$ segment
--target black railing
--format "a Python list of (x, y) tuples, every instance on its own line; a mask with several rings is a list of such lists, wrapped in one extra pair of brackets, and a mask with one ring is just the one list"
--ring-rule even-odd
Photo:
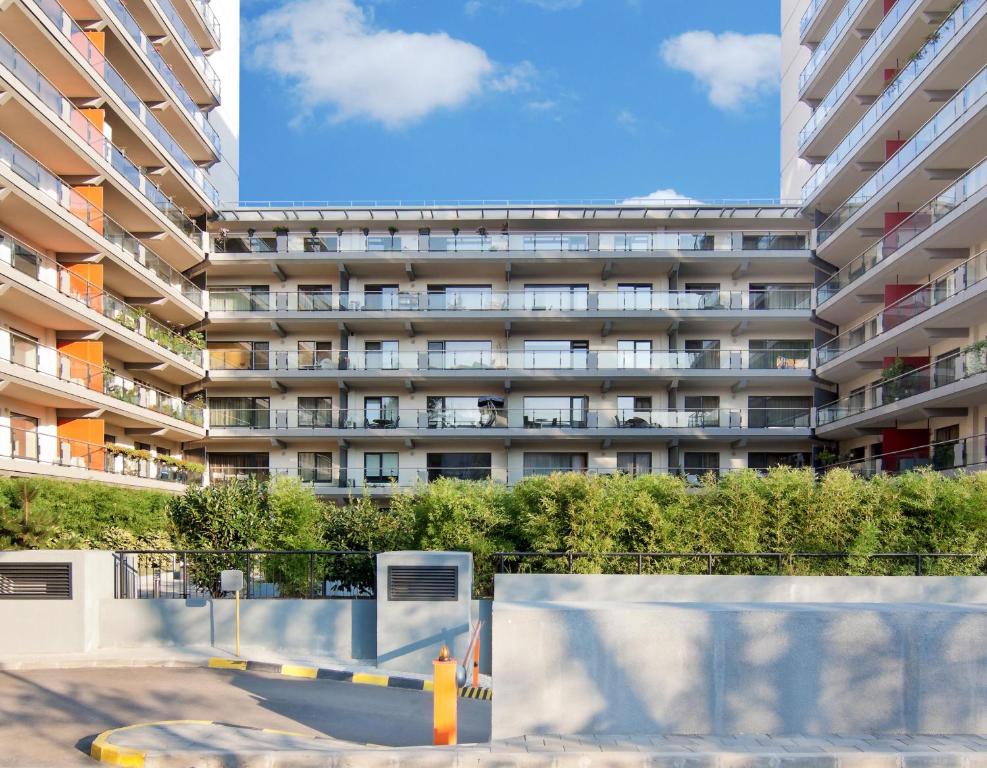
[(873, 553), (859, 554), (848, 552), (720, 552), (716, 553), (648, 552), (499, 552), (493, 554), (497, 574), (552, 574), (569, 573), (707, 575), (976, 575), (983, 574), (987, 553)]
[(233, 597), (220, 590), (220, 575), (222, 570), (241, 570), (244, 574), (243, 598), (304, 598), (308, 599), (373, 598), (376, 593), (375, 553), (364, 551), (301, 550), (280, 551), (270, 550), (139, 550), (116, 552), (115, 557), (115, 597), (126, 599), (143, 599), (166, 598), (177, 599)]

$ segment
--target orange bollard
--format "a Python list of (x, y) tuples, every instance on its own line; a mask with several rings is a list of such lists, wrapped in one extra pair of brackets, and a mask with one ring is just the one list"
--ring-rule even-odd
[(433, 661), (433, 745), (455, 745), (457, 741), (457, 713), (458, 693), (456, 680), (457, 664), (450, 656), (448, 647), (443, 644), (438, 658)]
[(479, 688), (480, 652), (480, 639), (479, 632), (477, 632), (476, 639), (473, 650), (473, 669), (472, 684), (474, 688)]

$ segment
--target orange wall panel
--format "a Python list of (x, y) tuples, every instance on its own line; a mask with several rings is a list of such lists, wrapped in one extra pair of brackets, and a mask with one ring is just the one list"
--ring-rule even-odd
[(59, 418), (57, 422), (57, 429), (58, 437), (76, 442), (69, 443), (72, 457), (82, 459), (82, 463), (90, 469), (103, 470), (105, 465), (104, 448), (105, 421), (101, 419), (71, 418)]
[(104, 209), (104, 191), (101, 185), (84, 185), (73, 187), (70, 203), (71, 212), (100, 234), (103, 234), (103, 228), (102, 213)]
[(68, 372), (73, 381), (84, 384), (95, 391), (103, 391), (103, 371), (104, 353), (102, 341), (82, 340), (84, 341), (57, 341), (57, 348), (60, 352), (72, 358), (68, 365)]

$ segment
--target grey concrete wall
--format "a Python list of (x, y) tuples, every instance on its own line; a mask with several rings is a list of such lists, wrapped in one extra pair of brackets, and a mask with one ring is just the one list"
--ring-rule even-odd
[(550, 603), (509, 602), (498, 598), (493, 605), (494, 658), (493, 739), (526, 734), (726, 734), (941, 733), (945, 734), (982, 733), (987, 727), (987, 607), (980, 605), (902, 604), (788, 604)]
[[(408, 672), (432, 673), (432, 663), (443, 644), (448, 646), (453, 657), (461, 660), (466, 651), (471, 627), (473, 561), (470, 552), (415, 552), (384, 552), (377, 555), (377, 666)], [(453, 566), (459, 569), (457, 600), (444, 601), (390, 600), (387, 593), (387, 568), (394, 565), (421, 566)]]
[(70, 563), (72, 568), (72, 600), (0, 600), (0, 657), (21, 654), (53, 654), (80, 653), (95, 649), (98, 644), (98, 611), (101, 600), (113, 598), (113, 554), (109, 552), (67, 551), (48, 550), (44, 551), (0, 551), (0, 562), (47, 562)]
[(987, 603), (987, 580), (982, 577), (923, 577), (757, 576), (517, 575), (495, 575), (495, 597), (497, 601), (638, 602), (699, 603), (709, 602), (732, 603)]
[[(324, 600), (259, 599), (241, 601), (241, 644), (252, 649), (267, 649), (291, 653), (329, 656), (343, 660), (373, 660), (376, 655), (376, 608), (374, 600)], [(100, 647), (105, 648), (160, 647), (165, 646), (210, 646), (232, 649), (234, 644), (234, 600), (174, 599), (142, 600), (103, 600), (99, 607)]]

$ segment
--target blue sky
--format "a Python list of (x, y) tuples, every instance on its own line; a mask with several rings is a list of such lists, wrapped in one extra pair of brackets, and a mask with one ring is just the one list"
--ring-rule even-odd
[(771, 198), (778, 196), (778, 0), (288, 0), (243, 0), (244, 50), (241, 93), (241, 200), (528, 199), (622, 198), (669, 190), (698, 199)]

